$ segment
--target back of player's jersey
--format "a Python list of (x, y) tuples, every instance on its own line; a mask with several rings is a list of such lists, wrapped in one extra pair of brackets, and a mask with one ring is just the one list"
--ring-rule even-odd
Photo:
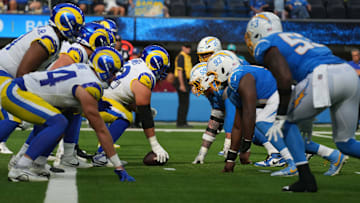
[(117, 82), (120, 84), (115, 88), (109, 88), (105, 90), (104, 95), (105, 97), (113, 99), (125, 105), (133, 104), (135, 100), (134, 95), (131, 88), (131, 85), (134, 80), (137, 80), (147, 87), (152, 90), (155, 86), (156, 82), (155, 76), (142, 59), (138, 58), (139, 59), (133, 59), (127, 62), (124, 66), (124, 70), (122, 73), (118, 73), (117, 78)]
[(312, 72), (314, 68), (322, 64), (335, 64), (344, 63), (343, 60), (333, 55), (331, 50), (327, 47), (321, 44), (316, 43), (305, 37), (297, 33), (289, 32), (282, 32), (270, 35), (260, 40), (255, 49), (255, 58), (257, 62), (262, 63), (264, 59), (264, 55), (270, 47), (277, 47), (288, 63), (290, 69), (293, 77), (296, 81), (300, 81), (304, 79), (306, 75)]
[(241, 80), (246, 74), (250, 74), (254, 77), (255, 81), (257, 97), (258, 102), (263, 99), (267, 99), (277, 90), (276, 79), (272, 76), (271, 72), (262, 67), (259, 66), (247, 65), (237, 67), (233, 71), (229, 77), (228, 81), (229, 87), (227, 93), (228, 97), (235, 106), (239, 107), (242, 105), (241, 98), (237, 91), (239, 87), (239, 84)]
[(49, 53), (49, 57), (38, 69), (45, 69), (49, 65), (50, 65), (52, 61), (56, 59), (56, 56), (60, 48), (60, 42), (54, 30), (51, 26), (42, 26), (33, 29), (33, 30), (21, 36), (14, 40), (2, 49), (0, 51), (0, 58), (5, 60), (0, 60), (0, 70), (3, 69), (14, 77), (15, 77), (19, 65), (25, 54), (30, 47), (33, 42), (37, 40), (41, 41), (44, 47)]
[[(78, 63), (67, 66), (51, 71), (42, 71), (34, 72), (27, 74), (23, 76), (24, 84), (27, 90), (41, 97), (48, 102), (54, 106), (61, 108), (70, 108), (68, 107), (77, 108), (80, 106), (78, 100), (74, 97), (75, 91), (75, 87), (78, 85), (82, 86), (86, 89), (98, 99), (101, 97), (103, 92), (100, 80), (97, 77), (93, 71), (89, 66), (85, 64)], [(86, 88), (90, 88), (89, 90)]]

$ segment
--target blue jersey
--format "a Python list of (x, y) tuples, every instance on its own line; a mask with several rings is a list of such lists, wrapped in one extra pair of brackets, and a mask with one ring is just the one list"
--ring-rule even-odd
[(255, 48), (254, 54), (255, 60), (259, 63), (264, 64), (264, 56), (267, 50), (272, 47), (277, 47), (281, 53), (285, 58), (289, 66), (293, 79), (299, 82), (305, 78), (308, 74), (313, 72), (314, 68), (322, 64), (335, 64), (346, 63), (343, 60), (333, 55), (332, 51), (327, 47), (321, 44), (315, 43), (308, 39), (297, 33), (289, 32), (278, 32), (280, 33), (275, 33), (268, 36), (259, 41)]
[(223, 96), (224, 90), (221, 90), (217, 92), (215, 91), (213, 91), (213, 94), (211, 94), (207, 97), (209, 101), (212, 108), (215, 109), (223, 110), (224, 112), (225, 108), (225, 103), (223, 99)]
[(276, 79), (272, 76), (271, 72), (266, 69), (262, 67), (250, 65), (246, 65), (244, 66), (239, 66), (238, 68), (234, 69), (230, 76), (228, 80), (229, 87), (227, 90), (227, 95), (230, 100), (236, 107), (241, 108), (242, 104), (241, 98), (237, 91), (241, 80), (245, 75), (249, 73), (255, 78), (257, 98), (258, 102), (262, 99), (267, 99), (277, 90)]

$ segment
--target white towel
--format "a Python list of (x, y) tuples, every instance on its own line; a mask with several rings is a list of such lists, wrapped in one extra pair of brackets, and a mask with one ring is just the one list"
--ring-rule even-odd
[(313, 102), (314, 108), (321, 108), (328, 107), (331, 105), (329, 89), (328, 82), (327, 66), (325, 65), (321, 65), (314, 69), (313, 74), (313, 84), (312, 82), (313, 88)]

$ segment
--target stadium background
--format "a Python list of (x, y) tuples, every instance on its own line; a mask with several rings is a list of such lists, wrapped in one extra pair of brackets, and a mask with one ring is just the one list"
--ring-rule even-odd
[[(175, 9), (170, 5), (169, 10), (172, 17), (168, 18), (158, 17), (127, 17), (105, 16), (96, 16), (86, 15), (86, 22), (106, 18), (110, 18), (115, 19), (119, 26), (119, 34), (123, 39), (131, 42), (134, 46), (142, 48), (151, 43), (159, 43), (165, 46), (170, 53), (172, 67), (174, 64), (174, 58), (178, 53), (183, 43), (190, 43), (192, 46), (192, 54), (193, 64), (197, 64), (196, 49), (197, 42), (202, 38), (209, 35), (218, 37), (222, 41), (224, 49), (230, 42), (236, 45), (238, 54), (244, 56), (248, 61), (253, 62), (253, 58), (249, 55), (243, 38), (249, 18), (247, 17), (240, 18), (231, 16), (225, 16), (220, 13), (215, 13), (218, 17), (209, 17), (210, 8), (204, 7), (198, 7), (198, 10), (187, 7), (183, 8), (177, 4)], [(348, 61), (351, 60), (350, 50), (355, 47), (360, 46), (360, 20), (356, 19), (307, 19), (303, 20), (289, 19), (283, 22), (284, 31), (291, 31), (298, 32), (319, 43), (325, 44), (331, 48), (336, 55)], [(48, 14), (37, 15), (29, 14), (0, 14), (0, 46), (2, 47), (8, 43), (13, 39), (27, 32), (35, 27), (47, 24), (48, 18)], [(152, 106), (159, 111), (155, 119), (158, 121), (175, 121), (178, 103), (177, 95), (169, 84), (159, 83), (152, 97)], [(198, 97), (191, 95), (190, 107), (188, 117), (188, 121), (207, 121), (210, 111), (210, 106), (208, 101), (203, 97)], [(317, 117), (316, 123), (330, 123), (329, 111), (325, 111)], [(173, 16), (172, 13), (179, 15), (188, 15), (186, 16)], [(189, 9), (185, 12), (181, 13), (182, 9)], [(164, 2), (161, 0), (156, 0), (152, 2)], [(194, 17), (196, 16), (208, 16), (206, 17)], [(232, 13), (227, 10), (226, 14)]]

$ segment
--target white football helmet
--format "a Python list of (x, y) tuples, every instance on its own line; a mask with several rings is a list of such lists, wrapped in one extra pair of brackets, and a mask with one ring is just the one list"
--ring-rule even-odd
[(232, 71), (236, 68), (241, 65), (238, 59), (238, 57), (233, 57), (235, 56), (230, 54), (225, 50), (220, 50), (222, 51), (215, 52), (209, 59), (207, 65), (207, 75), (208, 79), (203, 81), (205, 82), (205, 81), (209, 84), (217, 91), (220, 89), (224, 89), (227, 85), (227, 81)]
[(254, 51), (257, 44), (261, 39), (271, 34), (283, 31), (281, 21), (279, 17), (273, 13), (269, 12), (262, 12), (257, 14), (251, 18), (247, 25), (245, 36), (245, 41), (249, 51), (253, 56), (254, 52)]
[(205, 88), (201, 86), (202, 84), (202, 79), (203, 81), (206, 77), (207, 69), (207, 64), (206, 62), (202, 62), (197, 64), (191, 69), (190, 75), (189, 84), (192, 85), (192, 92), (197, 96), (198, 96), (204, 93), (209, 87), (210, 86), (205, 87)]
[(200, 40), (197, 47), (197, 53), (200, 62), (207, 62), (207, 61), (211, 55), (212, 54), (218, 51), (222, 50), (222, 48), (220, 40), (217, 38), (212, 36), (208, 36)]

